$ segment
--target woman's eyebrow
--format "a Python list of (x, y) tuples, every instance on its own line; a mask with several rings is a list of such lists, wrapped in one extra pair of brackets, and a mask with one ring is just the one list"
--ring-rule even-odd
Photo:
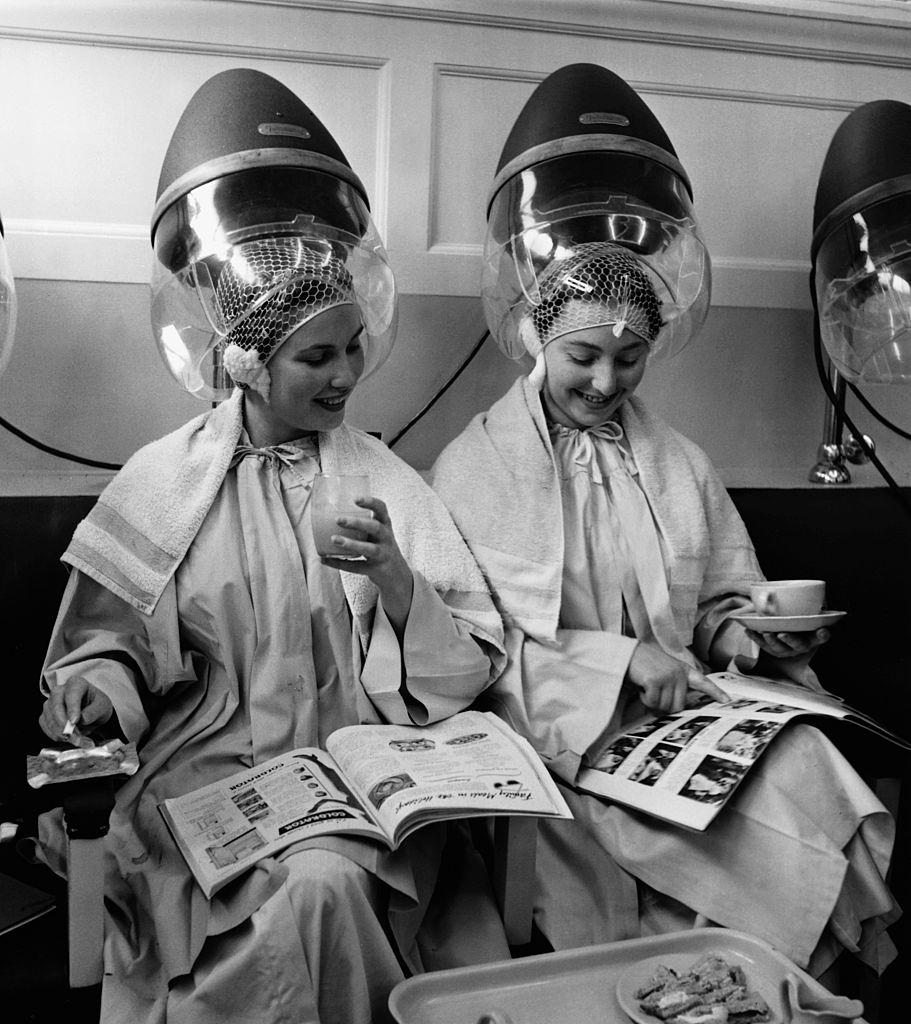
[[(570, 347), (599, 353), (603, 351), (602, 347), (596, 343), (592, 343), (579, 340), (570, 342)], [(626, 354), (634, 351), (638, 351), (642, 346), (646, 346), (647, 343), (641, 340), (637, 340), (625, 345), (619, 350), (617, 354)]]
[[(305, 349), (301, 350), (300, 355), (306, 354), (317, 353), (324, 351), (334, 350), (337, 346), (331, 342), (317, 342)], [(349, 338), (345, 344), (347, 345), (356, 340), (364, 333), (365, 328), (362, 324)]]

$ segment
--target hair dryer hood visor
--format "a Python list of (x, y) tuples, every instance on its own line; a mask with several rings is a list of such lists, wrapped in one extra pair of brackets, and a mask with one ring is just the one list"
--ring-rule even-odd
[(14, 281), (6, 249), (2, 220), (0, 220), (0, 373), (2, 373), (11, 353), (14, 337), (17, 305)]
[(678, 353), (704, 322), (710, 299), (710, 260), (693, 212), (689, 181), (663, 128), (637, 93), (620, 78), (598, 65), (565, 66), (542, 82), (526, 104), (506, 144), (490, 195), (482, 281), (482, 298), (490, 330), (506, 354), (517, 359), (528, 349), (529, 319), (542, 301), (541, 280), (552, 280), (561, 260), (574, 260), (594, 243), (624, 247), (636, 260), (659, 298), (662, 325), (650, 348), (654, 355)]
[[(335, 141), (307, 106), (280, 83), (258, 72), (240, 69), (213, 76), (192, 98), (178, 124), (164, 162), (153, 220), (152, 322), (156, 343), (170, 373), (191, 393), (204, 400), (222, 400), (241, 379), (225, 372), (224, 352), (266, 362), (283, 341), (302, 324), (333, 305), (356, 304), (364, 327), (365, 376), (381, 365), (393, 347), (396, 323), (396, 285), (382, 243), (371, 218), (365, 191)], [(236, 357), (229, 366), (244, 367)]]
[(821, 340), (836, 370), (851, 383), (911, 383), (911, 106), (897, 101), (871, 101), (853, 111), (834, 134), (821, 172), (814, 213), (813, 262), (813, 286)]

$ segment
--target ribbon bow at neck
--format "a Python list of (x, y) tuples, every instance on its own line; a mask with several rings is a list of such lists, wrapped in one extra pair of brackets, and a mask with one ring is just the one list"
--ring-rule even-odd
[(244, 443), (239, 443), (235, 449), (229, 468), (233, 468), (246, 457), (251, 456), (259, 458), (263, 463), (278, 464), (290, 467), (306, 457), (313, 457), (316, 453), (315, 445), (311, 442), (305, 445), (286, 443), (262, 447), (257, 447)]
[[(585, 430), (561, 430), (560, 434), (570, 440), (569, 455), (575, 464), (589, 471), (593, 482), (599, 484), (603, 482), (602, 468), (599, 462), (604, 461), (608, 476), (615, 470), (620, 469), (631, 475), (636, 473), (635, 465), (630, 466), (619, 443), (624, 437), (623, 427), (613, 420)], [(611, 443), (601, 447), (602, 460), (597, 459), (594, 437)]]

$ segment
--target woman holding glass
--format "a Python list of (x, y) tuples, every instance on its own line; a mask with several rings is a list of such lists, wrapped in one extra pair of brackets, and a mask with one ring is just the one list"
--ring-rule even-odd
[[(207, 901), (158, 814), (159, 803), (299, 746), (319, 746), (339, 726), (378, 721), (424, 725), (466, 708), (502, 665), (501, 626), (477, 568), (441, 503), (416, 474), (376, 439), (344, 424), (346, 404), (359, 381), (389, 355), (395, 327), (394, 285), (360, 185), (328, 131), (293, 94), (265, 74), (230, 70), (208, 81), (190, 102), (167, 153), (153, 224), (157, 266), (152, 295), (156, 337), (172, 372), (195, 395), (221, 403), (133, 456), (77, 530), (63, 559), (73, 568), (45, 663), (43, 730), (59, 741), (69, 720), (80, 734), (120, 734), (138, 745), (141, 769), (119, 789), (108, 842), (106, 971), (101, 1018), (106, 1021), (314, 1020), (366, 1024), (387, 1019), (387, 994), (403, 974), (446, 959), (425, 930), (446, 834), (429, 826), (394, 852), (342, 836), (306, 840), (266, 859)], [(311, 488), (318, 474), (357, 474), (369, 479), (350, 518), (337, 516), (332, 555), (320, 555), (311, 528)], [(459, 898), (473, 916), (472, 947), (453, 954), (458, 962), (509, 955), (497, 918), (479, 886)]]

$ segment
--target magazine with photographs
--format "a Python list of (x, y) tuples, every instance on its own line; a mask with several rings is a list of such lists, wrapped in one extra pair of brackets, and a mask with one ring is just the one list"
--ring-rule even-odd
[(782, 729), (796, 717), (820, 715), (856, 724), (908, 750), (911, 744), (866, 715), (850, 707), (834, 694), (813, 691), (791, 683), (724, 672), (708, 676), (730, 697), (724, 704), (691, 690), (686, 708), (677, 713), (645, 718), (608, 737), (597, 751), (589, 755), (576, 781), (577, 788), (635, 808), (678, 825), (695, 830), (705, 830)]

